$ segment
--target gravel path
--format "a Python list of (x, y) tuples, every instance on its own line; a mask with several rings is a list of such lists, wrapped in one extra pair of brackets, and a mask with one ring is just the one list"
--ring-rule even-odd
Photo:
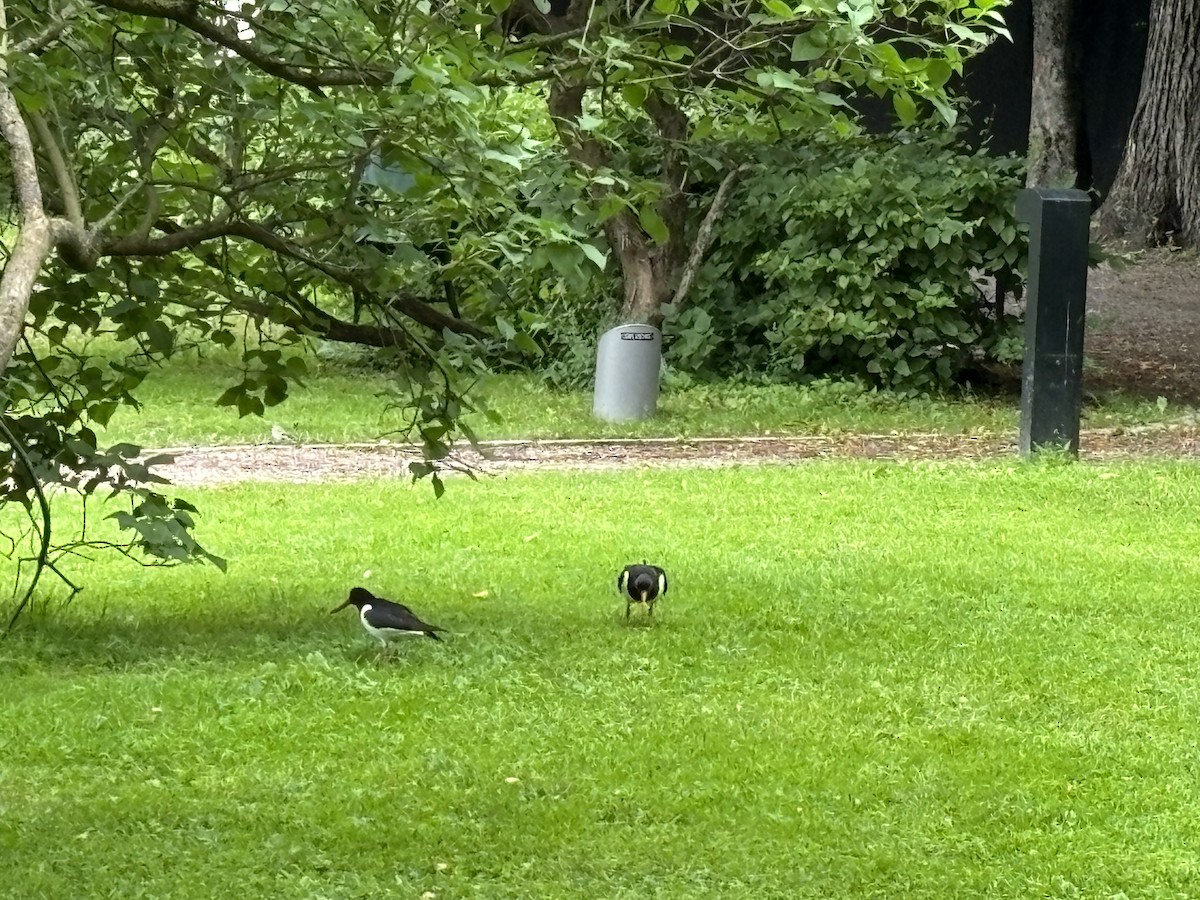
[[(895, 434), (675, 440), (565, 441), (492, 442), (457, 454), (451, 465), (490, 474), (539, 469), (603, 471), (635, 467), (699, 467), (791, 463), (824, 458), (909, 459), (980, 459), (1013, 457), (1016, 453), (1016, 436), (984, 436), (921, 434)], [(207, 485), (243, 482), (314, 483), (372, 478), (399, 478), (408, 476), (408, 464), (420, 457), (415, 447), (396, 445), (271, 445), (169, 449), (176, 461), (162, 468), (162, 474), (181, 485)], [(1200, 459), (1200, 426), (1171, 426), (1087, 431), (1082, 438), (1081, 458), (1088, 460), (1162, 457)]]

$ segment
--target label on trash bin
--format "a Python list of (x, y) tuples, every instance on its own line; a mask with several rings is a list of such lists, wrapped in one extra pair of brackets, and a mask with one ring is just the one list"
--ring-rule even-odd
[(621, 332), (620, 339), (624, 341), (650, 341), (654, 340), (655, 334), (652, 332)]

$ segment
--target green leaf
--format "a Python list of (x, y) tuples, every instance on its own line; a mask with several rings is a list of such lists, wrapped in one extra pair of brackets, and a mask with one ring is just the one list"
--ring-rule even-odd
[(240, 393), (237, 398), (237, 408), (240, 419), (249, 415), (253, 415), (262, 416), (266, 410), (263, 402), (259, 397), (246, 393)]
[(952, 126), (957, 122), (958, 112), (956, 108), (940, 97), (935, 95), (928, 98), (944, 122), (948, 125)]
[(492, 149), (484, 150), (483, 157), (487, 159), (495, 160), (518, 170), (522, 169), (524, 165), (524, 159), (511, 153), (505, 153)]
[(524, 352), (533, 356), (543, 356), (543, 350), (531, 336), (525, 332), (517, 332), (513, 339), (516, 346)]
[(650, 236), (655, 243), (661, 245), (666, 243), (669, 239), (669, 230), (658, 212), (652, 204), (645, 204), (639, 211), (639, 223), (644, 231)]
[(875, 45), (873, 49), (875, 57), (881, 64), (890, 69), (897, 72), (903, 72), (907, 71), (907, 67), (895, 46), (889, 42), (882, 42)]
[(239, 402), (239, 398), (246, 392), (243, 384), (237, 384), (229, 388), (220, 395), (215, 401), (215, 405), (220, 406), (234, 406)]
[(590, 260), (602, 271), (605, 269), (607, 261), (607, 255), (593, 245), (586, 243), (582, 243), (580, 248), (584, 254)]
[(925, 70), (930, 86), (937, 89), (942, 88), (947, 82), (953, 73), (951, 66), (944, 59), (936, 58), (932, 58), (928, 60)]
[(915, 101), (907, 91), (900, 90), (893, 93), (893, 106), (901, 122), (906, 125), (912, 124), (917, 119), (917, 109)]
[(263, 396), (263, 400), (266, 406), (271, 407), (275, 406), (284, 401), (288, 395), (288, 384), (283, 378), (276, 376), (270, 376), (266, 379), (266, 383)]
[(817, 45), (812, 40), (812, 32), (798, 34), (793, 40), (790, 57), (793, 62), (811, 61), (822, 57), (825, 53), (825, 48)]
[(622, 86), (622, 93), (627, 103), (634, 108), (641, 108), (648, 94), (648, 90), (645, 84), (639, 83), (628, 83)]

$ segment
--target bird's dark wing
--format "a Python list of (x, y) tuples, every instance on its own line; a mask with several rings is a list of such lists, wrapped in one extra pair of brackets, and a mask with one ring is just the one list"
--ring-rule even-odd
[(619, 575), (617, 581), (618, 592), (626, 592), (630, 573), (630, 567), (627, 566)]
[(428, 633), (432, 637), (432, 632), (439, 629), (423, 621), (418, 617), (405, 605), (377, 598), (367, 618), (375, 628), (387, 628), (404, 631), (415, 631)]
[(657, 576), (659, 591), (660, 595), (665, 595), (668, 588), (668, 581), (666, 573), (662, 568), (654, 566)]

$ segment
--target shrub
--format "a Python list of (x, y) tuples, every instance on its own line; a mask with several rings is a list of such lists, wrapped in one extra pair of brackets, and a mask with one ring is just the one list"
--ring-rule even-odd
[[(745, 374), (788, 380), (834, 375), (913, 392), (948, 386), (965, 361), (1000, 355), (1017, 320), (1002, 311), (1005, 288), (1019, 284), (1027, 237), (1012, 212), (1020, 180), (1020, 161), (961, 150), (948, 136), (889, 139), (866, 136), (757, 149), (754, 172), (742, 181), (717, 229), (718, 239), (684, 308), (668, 313), (666, 351), (671, 367), (692, 374), (722, 376)], [(980, 284), (991, 281), (1000, 287), (990, 297)]]

